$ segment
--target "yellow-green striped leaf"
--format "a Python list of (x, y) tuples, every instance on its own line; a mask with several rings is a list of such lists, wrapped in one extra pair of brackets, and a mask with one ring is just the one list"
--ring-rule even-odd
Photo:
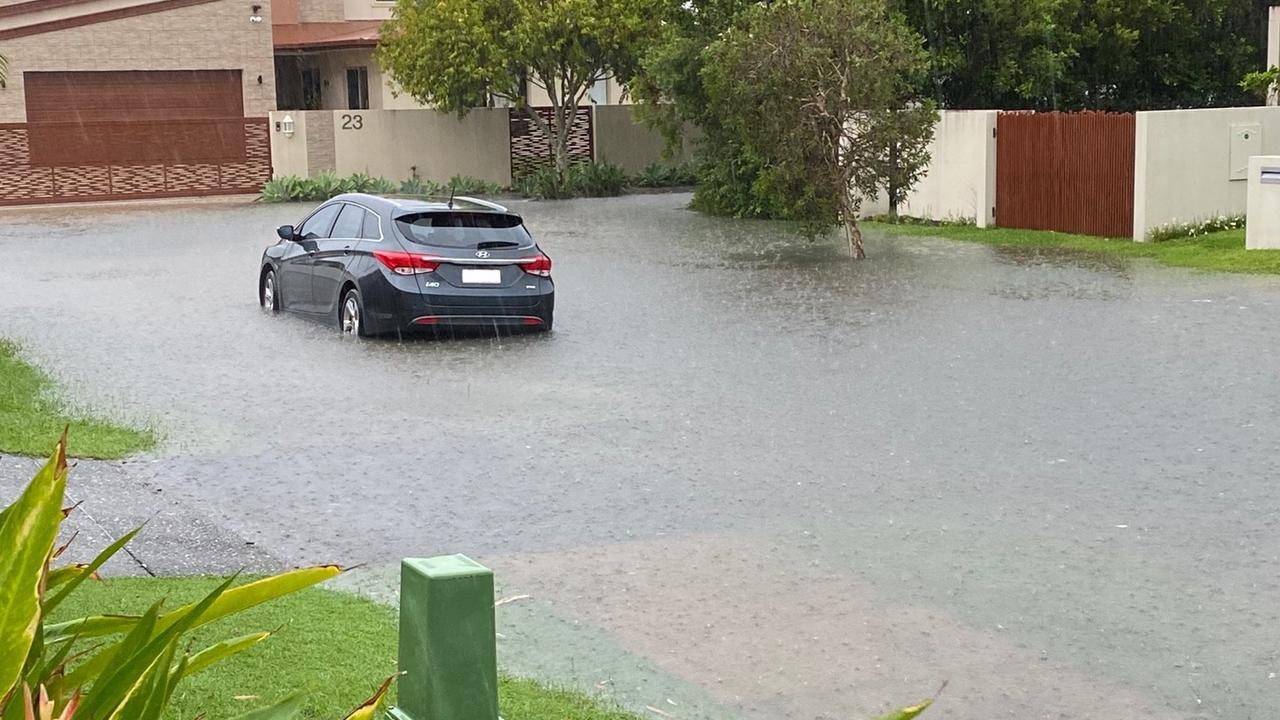
[(222, 660), (245, 650), (270, 637), (272, 633), (268, 632), (260, 632), (218, 642), (192, 655), (185, 665), (182, 676), (189, 676), (202, 671)]
[(41, 580), (62, 520), (61, 509), (67, 476), (65, 431), (48, 461), (32, 480), (18, 499), (8, 509), (0, 526), (0, 545), (5, 554), (4, 570), (0, 577), (0, 699), (13, 696), (27, 659), (41, 622), (40, 595)]
[[(339, 575), (343, 571), (338, 566), (326, 565), (290, 571), (228, 589), (196, 621), (193, 627), (198, 627), (282, 596), (287, 595)], [(137, 616), (99, 615), (45, 626), (45, 642), (50, 643), (76, 635), (84, 638), (100, 637), (128, 631), (138, 620)], [(157, 622), (157, 629), (163, 631), (194, 606), (188, 605), (162, 615)]]

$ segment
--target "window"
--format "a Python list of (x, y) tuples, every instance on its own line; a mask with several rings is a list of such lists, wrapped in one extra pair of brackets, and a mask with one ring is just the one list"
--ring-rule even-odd
[(341, 202), (322, 207), (318, 210), (302, 224), (298, 234), (303, 240), (311, 240), (327, 238), (334, 221), (342, 207)]
[(589, 100), (593, 104), (608, 104), (608, 78), (600, 78), (592, 84), (588, 91)]
[(322, 102), (322, 86), (320, 72), (315, 68), (302, 68), (301, 73), (302, 97), (302, 110), (317, 110), (321, 108)]
[(347, 68), (348, 104), (348, 109), (368, 109), (368, 73), (366, 67)]
[(372, 240), (380, 240), (382, 236), (380, 229), (380, 222), (378, 216), (371, 212), (366, 212), (363, 225), (362, 238)]
[(460, 248), (495, 248), (528, 246), (532, 242), (519, 217), (505, 214), (485, 213), (437, 212), (401, 217), (396, 219), (396, 224), (404, 238), (415, 243), (439, 247)]
[(331, 234), (331, 238), (350, 239), (360, 238), (362, 232), (365, 212), (361, 207), (349, 204), (343, 204), (341, 212), (334, 226)]

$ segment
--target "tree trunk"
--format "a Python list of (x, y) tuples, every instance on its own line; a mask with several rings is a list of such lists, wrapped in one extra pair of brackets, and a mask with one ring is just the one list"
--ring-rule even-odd
[(890, 221), (896, 222), (898, 218), (899, 205), (902, 192), (900, 185), (897, 181), (898, 176), (898, 154), (899, 146), (897, 141), (891, 141), (888, 150), (889, 162), (887, 188)]
[(857, 223), (856, 214), (847, 214), (845, 218), (845, 229), (848, 241), (851, 257), (858, 260), (865, 259), (866, 255), (863, 246), (862, 235)]
[(569, 128), (565, 126), (570, 122), (563, 114), (559, 116), (561, 126), (556, 128), (554, 142), (555, 144), (554, 151), (557, 173), (563, 181), (569, 168), (569, 159), (568, 142)]

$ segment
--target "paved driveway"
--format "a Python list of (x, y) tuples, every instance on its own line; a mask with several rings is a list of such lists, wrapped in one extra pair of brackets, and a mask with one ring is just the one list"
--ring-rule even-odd
[(776, 225), (710, 219), (682, 209), (683, 195), (519, 205), (556, 263), (558, 310), (554, 335), (441, 342), (353, 342), (303, 319), (265, 317), (254, 305), (255, 260), (277, 224), (297, 219), (302, 207), (214, 206), (5, 212), (0, 230), (0, 335), (14, 337), (88, 403), (164, 429), (162, 449), (123, 471), (141, 486), (282, 563), (329, 561), (370, 564), (348, 581), (377, 594), (391, 586), (397, 557), (463, 551), (496, 568), (504, 593), (533, 596), (501, 607), (502, 659), (509, 669), (574, 683), (678, 717), (853, 718), (924, 695), (949, 678), (939, 718), (1269, 718), (1280, 701), (1280, 381), (1280, 281), (1021, 253), (933, 240), (870, 238), (868, 263), (844, 261), (839, 243), (790, 243)]

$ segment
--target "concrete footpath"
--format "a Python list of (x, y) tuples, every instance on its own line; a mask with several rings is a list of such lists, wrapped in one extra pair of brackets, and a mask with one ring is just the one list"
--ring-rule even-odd
[[(214, 574), (269, 572), (286, 568), (286, 563), (265, 550), (212, 522), (189, 504), (165, 497), (163, 491), (146, 480), (148, 461), (101, 461), (72, 459), (65, 505), (77, 507), (63, 523), (62, 543), (75, 536), (62, 559), (72, 562), (88, 562), (103, 548), (132, 529), (142, 525), (142, 531), (102, 569), (104, 574), (119, 576)], [(12, 502), (42, 465), (44, 460), (0, 454), (0, 503)]]

